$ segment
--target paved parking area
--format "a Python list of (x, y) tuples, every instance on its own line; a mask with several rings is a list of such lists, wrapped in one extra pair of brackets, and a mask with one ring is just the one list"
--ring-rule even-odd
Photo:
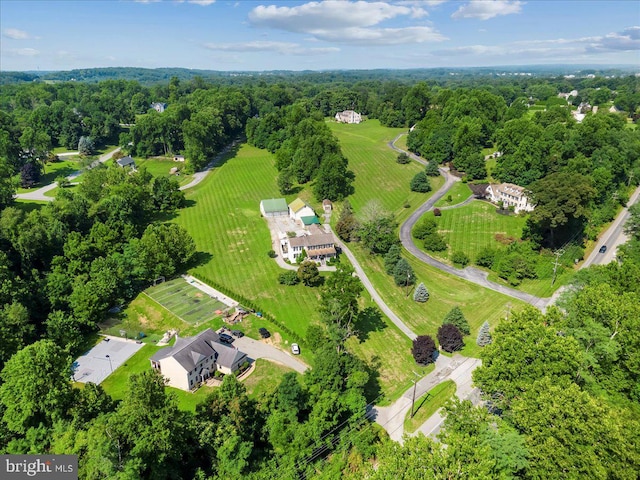
[(139, 344), (132, 340), (126, 340), (121, 338), (109, 336), (104, 336), (105, 339), (100, 342), (90, 350), (78, 358), (74, 363), (74, 371), (73, 380), (82, 383), (92, 382), (98, 385), (116, 369), (143, 347), (143, 344)]

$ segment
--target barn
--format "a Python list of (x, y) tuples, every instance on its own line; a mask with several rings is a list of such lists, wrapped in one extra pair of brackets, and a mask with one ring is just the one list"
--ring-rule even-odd
[(284, 198), (280, 198), (278, 199), (272, 199), (262, 200), (260, 203), (260, 211), (263, 217), (268, 217), (287, 216), (289, 213), (288, 206)]

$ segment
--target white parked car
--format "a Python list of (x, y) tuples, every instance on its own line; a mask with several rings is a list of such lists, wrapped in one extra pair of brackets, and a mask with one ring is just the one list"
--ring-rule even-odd
[(297, 343), (293, 343), (291, 346), (291, 350), (294, 355), (299, 355), (300, 353), (300, 348), (298, 344)]

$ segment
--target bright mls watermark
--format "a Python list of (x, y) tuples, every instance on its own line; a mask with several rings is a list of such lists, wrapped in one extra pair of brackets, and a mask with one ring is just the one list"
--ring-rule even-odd
[(78, 480), (78, 459), (77, 455), (0, 455), (0, 479), (4, 480), (25, 479), (31, 478), (51, 480)]

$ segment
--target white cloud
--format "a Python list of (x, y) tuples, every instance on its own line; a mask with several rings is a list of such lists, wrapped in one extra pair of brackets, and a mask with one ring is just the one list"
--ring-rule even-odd
[(301, 33), (312, 33), (317, 30), (338, 29), (348, 27), (368, 27), (398, 16), (411, 14), (411, 8), (382, 2), (377, 2), (355, 1), (357, 2), (328, 0), (320, 2), (311, 2), (296, 7), (259, 6), (253, 9), (249, 15), (249, 20), (255, 25)]
[(609, 52), (634, 51), (640, 51), (640, 26), (627, 27), (620, 32), (615, 32), (600, 36), (584, 37), (573, 39), (560, 38), (556, 39), (523, 41), (514, 42), (500, 45), (471, 45), (432, 51), (433, 55), (440, 56), (481, 56), (502, 57), (506, 56), (515, 57), (525, 60), (532, 57), (557, 58), (587, 57), (591, 55)]
[(453, 13), (451, 17), (455, 19), (466, 18), (476, 18), (482, 20), (487, 20), (499, 16), (520, 13), (525, 2), (508, 0), (471, 0), (468, 4), (460, 6), (457, 11)]
[(429, 26), (413, 26), (401, 28), (372, 28), (384, 21), (399, 17), (421, 18), (428, 14), (423, 8), (412, 5), (408, 6), (377, 1), (372, 2), (358, 1), (343, 1), (328, 0), (320, 2), (311, 2), (293, 7), (269, 5), (256, 7), (249, 14), (249, 21), (255, 26), (271, 28), (296, 33), (308, 34), (319, 40), (366, 45), (393, 45), (411, 43), (421, 43), (429, 41), (441, 41), (446, 38)]
[(29, 34), (25, 31), (17, 29), (11, 28), (3, 30), (3, 36), (4, 36), (11, 39), (19, 40), (28, 39), (30, 38)]
[(352, 27), (338, 31), (334, 30), (321, 32), (317, 32), (316, 36), (324, 40), (335, 42), (341, 42), (359, 45), (395, 45), (415, 43), (437, 42), (446, 40), (446, 37), (429, 27), (382, 28), (366, 28)]
[(24, 56), (28, 57), (32, 56), (36, 56), (40, 54), (40, 51), (37, 50), (32, 48), (20, 48), (16, 49), (9, 49), (5, 52), (10, 56)]
[(215, 44), (217, 43), (205, 43), (204, 47), (208, 49), (216, 51), (237, 52), (274, 52), (286, 55), (321, 55), (338, 52), (340, 49), (336, 47), (321, 47), (307, 48), (295, 43), (289, 42), (267, 41), (251, 41), (249, 42)]

